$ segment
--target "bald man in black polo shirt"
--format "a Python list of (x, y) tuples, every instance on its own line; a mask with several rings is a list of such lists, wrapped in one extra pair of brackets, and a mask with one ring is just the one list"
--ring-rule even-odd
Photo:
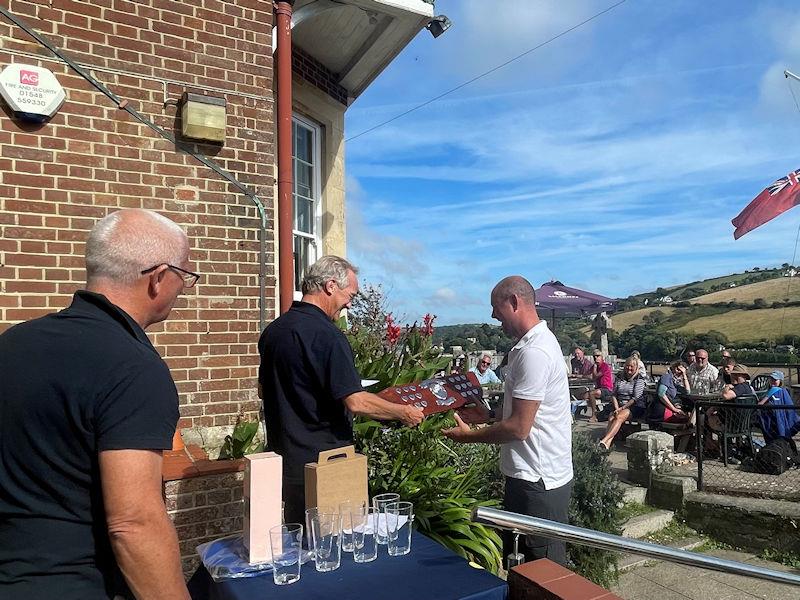
[(258, 344), (261, 361), (259, 376), (259, 395), (263, 398), (268, 447), (283, 456), (283, 493), (286, 522), (304, 522), (304, 464), (318, 460), (318, 452), (351, 444), (353, 439), (352, 415), (362, 415), (381, 420), (398, 420), (409, 426), (417, 426), (423, 419), (423, 411), (413, 406), (389, 403), (376, 395), (363, 390), (350, 346), (345, 336), (333, 322), (344, 308), (349, 308), (358, 291), (357, 269), (346, 260), (335, 256), (324, 256), (311, 266), (302, 283), (303, 297), (264, 330)]
[(87, 288), (76, 293), (70, 306), (61, 312), (12, 327), (0, 337), (0, 584), (0, 599), (53, 600), (84, 600), (106, 598), (133, 598), (185, 599), (189, 596), (183, 579), (177, 537), (162, 500), (162, 450), (170, 449), (178, 417), (178, 395), (169, 370), (143, 331), (168, 316), (179, 294), (200, 277), (188, 270), (189, 243), (185, 233), (174, 222), (149, 210), (120, 210), (100, 220), (90, 232), (86, 245)]

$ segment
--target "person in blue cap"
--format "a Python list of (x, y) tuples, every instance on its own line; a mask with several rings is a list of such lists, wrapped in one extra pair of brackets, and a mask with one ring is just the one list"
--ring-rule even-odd
[[(787, 409), (777, 410), (760, 410), (760, 420), (766, 443), (777, 438), (790, 438), (800, 431), (800, 421), (795, 410)], [(764, 397), (759, 403), (760, 405), (769, 404), (777, 406), (795, 406), (788, 391), (783, 385), (784, 375), (783, 371), (775, 370), (770, 375), (771, 386)]]

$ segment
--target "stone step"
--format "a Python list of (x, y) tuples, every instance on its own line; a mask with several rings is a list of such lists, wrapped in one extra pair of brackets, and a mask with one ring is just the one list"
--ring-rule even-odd
[(645, 504), (648, 490), (646, 487), (632, 485), (621, 482), (624, 493), (623, 501), (625, 504), (632, 503)]
[(669, 524), (674, 515), (674, 511), (662, 510), (656, 510), (656, 511), (633, 517), (626, 522), (623, 526), (623, 537), (636, 538), (640, 538), (663, 528)]

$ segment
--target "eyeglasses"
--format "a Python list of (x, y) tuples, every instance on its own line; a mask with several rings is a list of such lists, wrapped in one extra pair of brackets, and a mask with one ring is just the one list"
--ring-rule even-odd
[(602, 358), (602, 354), (594, 354), (594, 357), (597, 358), (599, 357)]
[(140, 272), (141, 275), (147, 274), (154, 271), (160, 266), (165, 265), (170, 269), (177, 273), (183, 280), (184, 288), (190, 288), (194, 287), (200, 278), (201, 275), (167, 263), (160, 263)]
[(485, 361), (481, 361), (480, 364), (488, 366), (492, 363), (491, 362)]
[(708, 357), (697, 356), (696, 359), (699, 361), (707, 361), (708, 359)]

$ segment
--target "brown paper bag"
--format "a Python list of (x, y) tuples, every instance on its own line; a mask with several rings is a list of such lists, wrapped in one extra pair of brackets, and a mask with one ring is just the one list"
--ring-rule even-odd
[(319, 507), (322, 512), (339, 512), (339, 504), (346, 501), (368, 502), (367, 462), (366, 456), (356, 453), (353, 445), (321, 452), (317, 462), (305, 464), (305, 498), (306, 508)]

